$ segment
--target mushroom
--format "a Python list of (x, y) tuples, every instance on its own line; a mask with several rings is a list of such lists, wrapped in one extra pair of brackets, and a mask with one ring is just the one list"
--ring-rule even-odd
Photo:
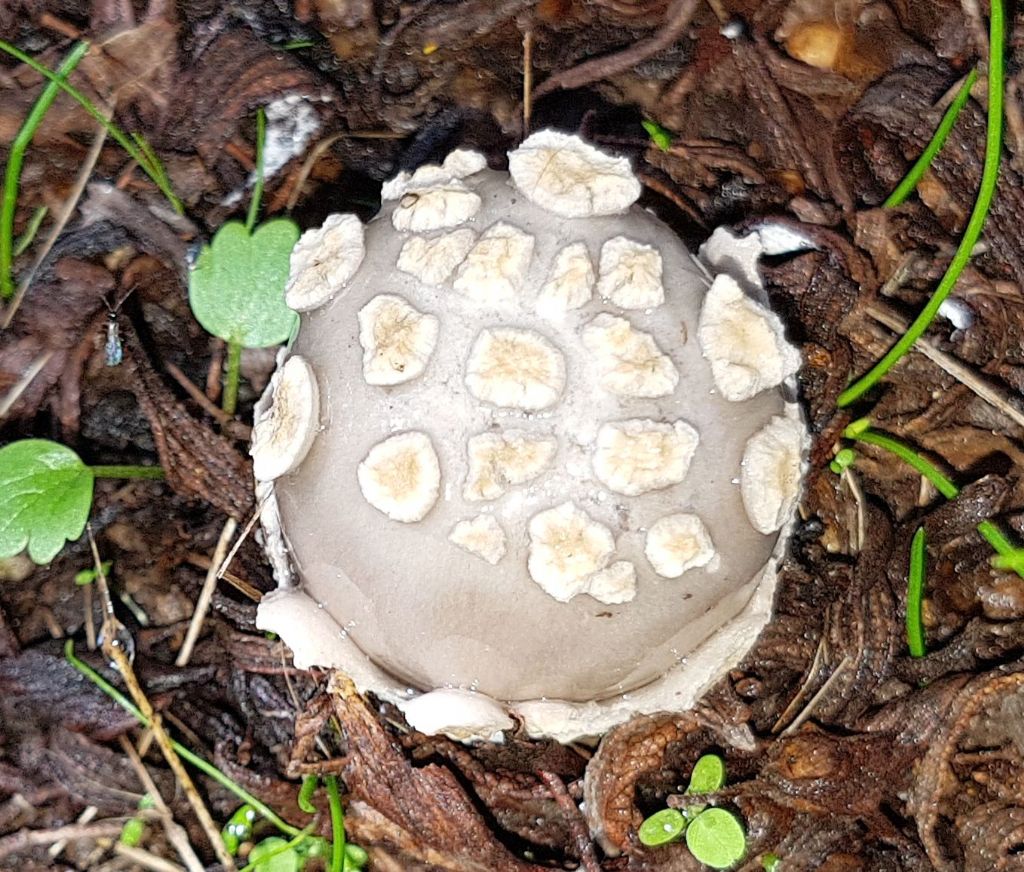
[(510, 174), (489, 170), (481, 157), (463, 151), (386, 183), (381, 214), (356, 235), (352, 221), (336, 218), (304, 235), (293, 259), (292, 289), (301, 289), (301, 328), (286, 361), (259, 405), (254, 440), (266, 541), (280, 585), (259, 606), (258, 626), (278, 633), (293, 649), (296, 665), (340, 667), (362, 688), (402, 707), (413, 726), (467, 740), (493, 740), (517, 718), (529, 733), (568, 740), (597, 735), (635, 713), (685, 708), (746, 652), (769, 615), (777, 559), (799, 494), (807, 433), (785, 392), (800, 361), (778, 319), (756, 299), (742, 274), (708, 280), (676, 234), (635, 202), (641, 189), (626, 160), (603, 153), (577, 137), (545, 130), (530, 137), (509, 155)]

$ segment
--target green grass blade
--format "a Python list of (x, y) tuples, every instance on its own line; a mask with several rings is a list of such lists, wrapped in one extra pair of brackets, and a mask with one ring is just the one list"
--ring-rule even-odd
[(48, 206), (39, 206), (34, 211), (32, 216), (29, 221), (23, 234), (14, 244), (13, 249), (13, 257), (18, 257), (26, 251), (31, 245), (37, 235), (42, 223), (49, 211)]
[(977, 69), (972, 69), (944, 114), (932, 138), (917, 160), (899, 184), (883, 203), (883, 208), (892, 208), (901, 204), (913, 193), (924, 174), (945, 143), (960, 113), (970, 97), (970, 91), (978, 77)]
[(26, 151), (38, 128), (61, 88), (61, 83), (76, 67), (89, 48), (88, 42), (79, 42), (73, 48), (55, 74), (50, 74), (50, 81), (43, 89), (12, 143), (4, 176), (3, 200), (0, 206), (0, 297), (6, 300), (13, 296), (15, 289), (13, 277), (11, 273), (14, 253), (13, 226), (21, 171)]
[(245, 225), (248, 232), (252, 233), (258, 216), (264, 185), (264, 156), (266, 119), (263, 107), (259, 107), (257, 111), (255, 152), (256, 156), (255, 179), (253, 192), (248, 211)]
[(911, 656), (917, 658), (924, 657), (926, 653), (922, 616), (922, 606), (925, 576), (925, 562), (926, 536), (924, 526), (917, 529), (912, 540), (911, 546), (906, 607), (906, 630), (908, 647)]
[[(65, 81), (58, 75), (8, 42), (0, 39), (0, 49), (28, 66), (76, 100), (89, 115), (106, 129), (111, 137), (134, 159), (158, 187), (178, 214), (184, 214), (183, 205), (165, 180), (161, 179), (159, 173), (154, 174), (150, 163), (144, 151), (114, 123), (104, 116), (102, 112), (83, 94)], [(88, 50), (89, 43), (83, 43)]]
[(332, 835), (333, 841), (331, 858), (329, 868), (331, 872), (343, 872), (345, 848), (344, 814), (341, 801), (337, 777), (331, 773), (323, 777), (328, 794), (330, 813), (332, 825)]
[(876, 384), (903, 356), (924, 333), (935, 318), (941, 305), (949, 295), (970, 259), (973, 250), (979, 238), (992, 202), (997, 184), (1002, 141), (1004, 74), (1003, 44), (1004, 40), (1003, 0), (991, 0), (988, 77), (988, 109), (984, 164), (979, 192), (966, 229), (950, 264), (933, 295), (906, 332), (871, 370), (841, 393), (837, 401), (839, 407), (849, 406)]
[(892, 437), (870, 430), (866, 430), (856, 434), (844, 433), (847, 437), (857, 441), (883, 448), (895, 455), (912, 467), (931, 482), (939, 492), (947, 499), (954, 499), (959, 493), (959, 489), (954, 483), (927, 460), (915, 451)]
[[(287, 823), (264, 803), (203, 758), (175, 740), (171, 740), (172, 746), (178, 755), (203, 772), (242, 801), (249, 804), (260, 814), (281, 831), (292, 837), (300, 835), (302, 830)], [(142, 725), (149, 726), (149, 721), (135, 705), (132, 701), (108, 682), (99, 674), (74, 654), (74, 642), (69, 638), (64, 645), (65, 657), (72, 666), (118, 704), (136, 718)]]

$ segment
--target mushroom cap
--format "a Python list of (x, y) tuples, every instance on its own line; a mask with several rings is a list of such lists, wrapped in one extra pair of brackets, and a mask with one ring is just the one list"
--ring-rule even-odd
[[(365, 260), (344, 289), (322, 307), (306, 313), (293, 350), (311, 366), (319, 386), (321, 429), (300, 466), (274, 482), (282, 523), (303, 588), (334, 619), (343, 634), (384, 671), (419, 691), (460, 686), (508, 701), (556, 699), (583, 702), (605, 699), (645, 685), (674, 667), (746, 607), (779, 535), (755, 530), (745, 511), (739, 482), (746, 442), (785, 410), (782, 394), (771, 388), (739, 403), (724, 399), (696, 336), (707, 285), (678, 236), (637, 205), (618, 215), (566, 219), (517, 192), (507, 174), (484, 170), (457, 182), (480, 198), (480, 208), (456, 229), (445, 225), (421, 234), (429, 241), (470, 227), (481, 239), (494, 225), (510, 225), (532, 238), (532, 250), (517, 236), (508, 250), (515, 269), (497, 269), (495, 281), (457, 289), (457, 267), (439, 284), (436, 268), (426, 281), (396, 268), (403, 247), (418, 232), (398, 232), (392, 214), (417, 202), (408, 191), (386, 204), (365, 230)], [(596, 271), (604, 244), (621, 236), (659, 252), (665, 302), (650, 308), (622, 308), (615, 300), (573, 292), (571, 309), (536, 306), (559, 254), (570, 245), (585, 245)], [(651, 432), (669, 431), (680, 421), (697, 431), (699, 441), (681, 482), (638, 494), (614, 492), (595, 475), (592, 460), (602, 424), (648, 420), (669, 425)], [(601, 541), (598, 570), (635, 568), (635, 597), (616, 587), (610, 603), (596, 599), (612, 577), (566, 578), (573, 591), (564, 602), (543, 588), (529, 569), (541, 515), (569, 503), (609, 533), (615, 546), (609, 555), (604, 532), (585, 541)], [(440, 466), (439, 494), (422, 519), (407, 524), (389, 518), (363, 497), (357, 470), (377, 445), (404, 432), (425, 435)], [(358, 312), (381, 293), (398, 297), (438, 321), (437, 341), (421, 375), (396, 385), (367, 384)], [(488, 330), (533, 334), (544, 343), (524, 346), (527, 355), (553, 347), (562, 359), (530, 370), (542, 382), (562, 364), (564, 384), (543, 383), (559, 395), (551, 405), (497, 406), (471, 389), (466, 384), (467, 363), (482, 332)], [(470, 437), (511, 431), (557, 440), (555, 455), (533, 478), (508, 480), (496, 499), (466, 500)], [(658, 574), (645, 552), (648, 530), (663, 518), (682, 513), (699, 517), (715, 549), (715, 558), (669, 579)], [(483, 514), (492, 517), (505, 535), (505, 551), (495, 563), (450, 540), (454, 528)], [(657, 382), (648, 382), (643, 360), (622, 379), (637, 349), (660, 354)], [(668, 364), (678, 376), (677, 385), (665, 375)]]

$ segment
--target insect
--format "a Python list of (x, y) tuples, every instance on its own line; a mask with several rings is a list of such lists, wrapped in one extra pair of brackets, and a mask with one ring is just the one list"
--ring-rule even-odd
[(108, 315), (106, 326), (106, 335), (104, 345), (105, 364), (110, 367), (118, 366), (123, 360), (124, 353), (119, 324), (117, 320), (119, 311), (134, 290), (134, 286), (113, 306), (104, 298), (103, 302), (107, 309)]

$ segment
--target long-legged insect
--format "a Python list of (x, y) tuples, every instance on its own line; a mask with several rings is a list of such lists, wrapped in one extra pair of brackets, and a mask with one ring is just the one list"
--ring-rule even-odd
[(120, 308), (135, 289), (133, 286), (113, 307), (104, 297), (103, 301), (108, 311), (108, 317), (106, 325), (106, 336), (104, 346), (105, 361), (106, 365), (111, 367), (119, 365), (123, 360), (123, 345), (120, 333), (120, 329), (117, 319)]

